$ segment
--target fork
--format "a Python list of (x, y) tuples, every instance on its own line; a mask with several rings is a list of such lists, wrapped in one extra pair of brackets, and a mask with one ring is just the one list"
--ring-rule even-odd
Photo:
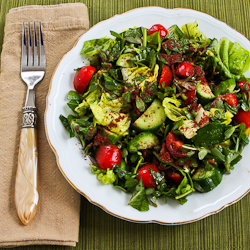
[[(19, 148), (17, 168), (15, 184), (15, 204), (18, 216), (23, 224), (27, 225), (31, 222), (35, 215), (37, 210), (39, 198), (38, 187), (38, 157), (37, 140), (36, 119), (37, 119), (35, 103), (35, 92), (34, 88), (36, 84), (42, 80), (45, 74), (46, 66), (45, 50), (44, 47), (41, 22), (39, 23), (38, 32), (34, 21), (33, 30), (33, 36), (31, 30), (32, 30), (30, 22), (28, 22), (28, 31), (26, 36), (26, 30), (25, 23), (23, 23), (22, 43), (21, 66), (21, 78), (27, 85), (27, 92), (25, 104), (23, 108), (22, 125)], [(33, 46), (32, 43), (32, 35), (33, 37)]]

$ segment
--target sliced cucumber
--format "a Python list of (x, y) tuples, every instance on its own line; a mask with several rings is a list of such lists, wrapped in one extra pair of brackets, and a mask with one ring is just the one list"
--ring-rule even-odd
[(138, 130), (143, 131), (155, 131), (165, 122), (166, 118), (165, 112), (163, 107), (161, 103), (158, 99), (155, 99), (146, 111), (133, 123), (133, 127)]
[(218, 167), (216, 165), (212, 165), (207, 162), (205, 166), (206, 167), (201, 167), (197, 169), (192, 178), (194, 182), (194, 186), (197, 191), (202, 192), (208, 192), (212, 190), (219, 185), (222, 179), (222, 174)]
[(202, 103), (206, 103), (210, 101), (215, 98), (215, 96), (211, 90), (208, 84), (203, 82), (199, 82), (198, 84), (197, 82), (197, 88), (196, 86), (198, 97)]
[(128, 54), (122, 54), (118, 59), (116, 63), (117, 66), (120, 66), (126, 68), (130, 68), (134, 66), (134, 63), (130, 61), (129, 60), (135, 56), (131, 53), (126, 53)]
[(152, 148), (155, 146), (159, 145), (159, 141), (158, 137), (154, 134), (150, 132), (142, 132), (136, 136), (129, 142), (128, 147), (128, 151), (132, 153), (133, 153), (139, 150)]

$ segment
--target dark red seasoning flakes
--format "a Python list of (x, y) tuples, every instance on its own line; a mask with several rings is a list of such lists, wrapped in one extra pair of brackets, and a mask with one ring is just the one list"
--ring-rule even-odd
[(194, 111), (194, 112), (198, 112), (200, 108), (199, 105), (200, 104), (195, 103), (193, 105), (192, 103), (189, 107), (189, 112)]
[(162, 54), (164, 53), (160, 54), (160, 57), (165, 61), (166, 61), (169, 66), (170, 66), (178, 62), (182, 62), (183, 61), (182, 54), (177, 54), (179, 53), (173, 54)]
[[(194, 76), (198, 77), (206, 75), (205, 74), (204, 70), (200, 67), (201, 66), (195, 65), (193, 64), (194, 70)], [(204, 79), (203, 77), (202, 79)]]
[(107, 126), (110, 128), (116, 128), (117, 126), (118, 125), (112, 122)]
[(205, 112), (204, 110), (203, 115), (203, 117), (201, 119), (198, 124), (200, 128), (207, 124), (208, 122), (209, 124), (209, 118)]
[(121, 121), (122, 120), (124, 120), (125, 116), (123, 114), (119, 114), (119, 117), (114, 120), (117, 122), (117, 123)]
[(161, 160), (165, 163), (173, 162), (173, 159), (167, 149), (166, 144), (167, 143), (163, 143), (162, 146), (162, 148), (159, 156), (160, 160)]
[(101, 145), (110, 143), (110, 140), (106, 137), (100, 134), (97, 134), (94, 138), (94, 145), (97, 146), (101, 146)]

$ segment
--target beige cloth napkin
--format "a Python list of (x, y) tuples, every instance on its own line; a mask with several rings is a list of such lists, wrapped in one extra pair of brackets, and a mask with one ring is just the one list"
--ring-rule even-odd
[[(80, 196), (67, 182), (58, 169), (55, 156), (47, 142), (44, 125), (44, 114), (46, 106), (46, 97), (53, 72), (56, 66), (64, 54), (70, 50), (74, 45), (76, 41), (89, 27), (89, 23), (87, 7), (84, 4), (78, 3), (47, 6), (28, 6), (11, 9), (6, 17), (4, 41), (1, 57), (0, 90), (0, 198), (0, 247), (8, 247), (26, 245), (35, 245), (42, 244), (75, 246), (78, 240), (80, 209)], [(20, 75), (21, 41), (22, 25), (23, 21), (41, 21), (42, 23), (47, 63), (47, 68), (45, 78), (36, 87), (36, 103), (38, 115), (37, 128), (38, 133), (39, 169), (39, 176), (40, 198), (38, 210), (33, 220), (29, 225), (25, 226), (21, 223), (17, 215), (14, 204), (14, 187), (21, 125), (22, 109), (24, 105), (26, 93), (26, 84), (21, 80)]]

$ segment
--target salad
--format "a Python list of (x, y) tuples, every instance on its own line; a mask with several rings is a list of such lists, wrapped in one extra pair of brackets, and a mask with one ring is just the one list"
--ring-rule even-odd
[(142, 27), (130, 28), (120, 33), (111, 31), (112, 38), (106, 37), (85, 41), (81, 53), (88, 57), (90, 65), (77, 68), (74, 80), (74, 88), (67, 94), (68, 105), (73, 112), (66, 117), (60, 114), (61, 122), (72, 137), (77, 137), (81, 143), (84, 151), (91, 159), (91, 172), (96, 175), (98, 180), (104, 184), (110, 184), (132, 195), (129, 204), (140, 211), (148, 211), (150, 205), (157, 206), (157, 200), (161, 197), (166, 201), (172, 199), (181, 204), (187, 202), (187, 197), (195, 192), (209, 192), (220, 184), (224, 174), (229, 174), (234, 169), (234, 165), (240, 161), (243, 148), (249, 143), (250, 125), (250, 96), (250, 80), (244, 76), (250, 65), (250, 54), (241, 45), (226, 38), (207, 38), (196, 22), (184, 24), (181, 28), (176, 25), (167, 28), (157, 23), (149, 29)]

